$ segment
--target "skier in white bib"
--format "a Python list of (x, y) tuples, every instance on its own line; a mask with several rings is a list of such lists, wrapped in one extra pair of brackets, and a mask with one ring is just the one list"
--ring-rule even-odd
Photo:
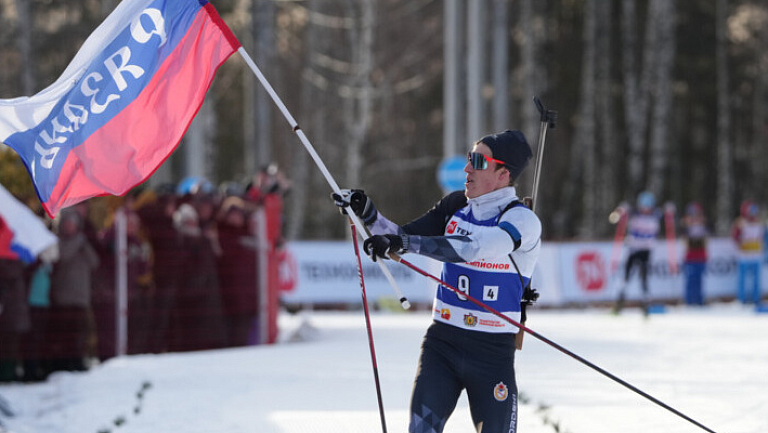
[[(351, 208), (363, 221), (373, 235), (364, 244), (364, 249), (374, 260), (387, 257), (388, 253), (414, 253), (424, 255), (443, 262), (442, 280), (516, 321), (520, 321), (523, 292), (529, 284), (541, 247), (541, 221), (518, 197), (514, 184), (532, 157), (531, 149), (522, 132), (509, 130), (478, 139), (468, 154), (465, 189), (447, 195), (421, 217), (401, 226), (385, 218), (361, 190), (346, 190), (332, 196), (338, 206)], [(517, 421), (517, 389), (514, 371), (515, 335), (519, 329), (443, 286), (438, 284), (433, 305), (433, 321), (424, 338), (412, 395), (409, 433), (440, 433), (455, 407), (462, 390), (466, 390), (473, 422), (478, 432), (515, 432)]]

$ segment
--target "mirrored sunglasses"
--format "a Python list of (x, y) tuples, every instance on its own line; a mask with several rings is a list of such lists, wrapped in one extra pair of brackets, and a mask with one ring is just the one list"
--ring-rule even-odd
[(483, 170), (487, 169), (489, 162), (495, 162), (501, 165), (506, 165), (503, 161), (492, 158), (486, 155), (481, 153), (477, 153), (469, 152), (467, 156), (468, 161), (475, 170)]

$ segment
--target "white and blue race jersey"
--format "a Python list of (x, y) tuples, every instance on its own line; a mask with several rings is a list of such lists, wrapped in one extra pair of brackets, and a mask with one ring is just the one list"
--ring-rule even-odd
[[(536, 215), (522, 204), (503, 212), (506, 206), (516, 198), (513, 187), (473, 199), (468, 199), (468, 205), (458, 210), (445, 225), (445, 236), (466, 236), (479, 246), (476, 254), (463, 263), (443, 263), (442, 280), (479, 301), (518, 322), (521, 316), (520, 304), (524, 288), (530, 280), (540, 249), (541, 224)], [(518, 328), (444, 286), (439, 284), (433, 305), (433, 320), (470, 330), (492, 333), (516, 333)], [(510, 258), (510, 253), (515, 263)]]
[(640, 250), (652, 250), (660, 231), (660, 222), (661, 216), (658, 210), (650, 213), (645, 213), (637, 212), (630, 216), (627, 225), (627, 234), (626, 243), (632, 252)]

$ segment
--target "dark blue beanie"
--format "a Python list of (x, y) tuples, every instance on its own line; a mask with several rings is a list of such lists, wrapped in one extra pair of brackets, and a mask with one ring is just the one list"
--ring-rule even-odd
[(507, 130), (502, 132), (483, 137), (478, 141), (485, 144), (490, 148), (493, 158), (503, 161), (513, 179), (517, 179), (529, 162), (532, 157), (532, 152), (531, 148), (522, 132), (518, 130)]

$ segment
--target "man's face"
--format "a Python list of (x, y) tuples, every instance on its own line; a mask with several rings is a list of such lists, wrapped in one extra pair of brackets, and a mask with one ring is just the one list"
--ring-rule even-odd
[[(498, 163), (490, 161), (486, 169), (482, 170), (475, 170), (469, 161), (465, 166), (464, 171), (467, 173), (465, 185), (465, 196), (468, 198), (475, 198), (500, 188), (508, 186), (509, 182), (509, 172), (505, 169), (498, 169)], [(481, 153), (490, 157), (492, 153), (489, 147), (483, 143), (479, 143), (474, 145), (471, 152), (476, 153)]]

